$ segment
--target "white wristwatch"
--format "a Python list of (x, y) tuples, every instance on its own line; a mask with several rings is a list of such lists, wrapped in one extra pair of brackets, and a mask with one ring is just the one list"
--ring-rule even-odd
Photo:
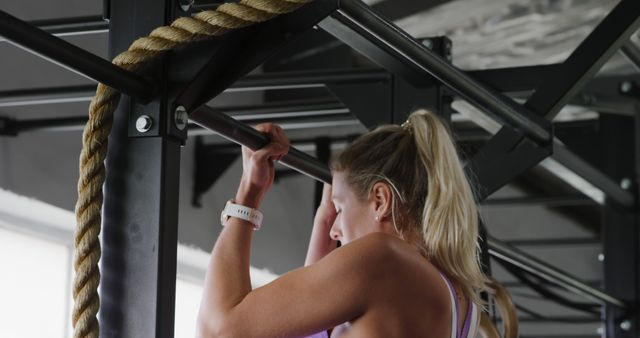
[(235, 204), (233, 200), (228, 200), (221, 214), (221, 223), (224, 227), (227, 224), (229, 217), (234, 217), (242, 219), (247, 221), (253, 224), (254, 232), (260, 229), (263, 217), (262, 213), (256, 209), (250, 208), (239, 204)]

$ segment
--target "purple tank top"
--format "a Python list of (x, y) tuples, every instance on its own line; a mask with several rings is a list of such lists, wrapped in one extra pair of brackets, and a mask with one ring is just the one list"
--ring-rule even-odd
[[(451, 319), (456, 321), (455, 325), (456, 329), (456, 333), (455, 337), (460, 338), (467, 338), (469, 331), (471, 323), (472, 312), (474, 304), (469, 302), (465, 316), (465, 321), (464, 319), (462, 330), (460, 330), (458, 318), (460, 317), (460, 306), (458, 300), (457, 293), (455, 289), (450, 281), (445, 274), (441, 273), (441, 275), (446, 283), (449, 289), (452, 294), (455, 305), (456, 317)], [(452, 337), (454, 334), (452, 331)]]

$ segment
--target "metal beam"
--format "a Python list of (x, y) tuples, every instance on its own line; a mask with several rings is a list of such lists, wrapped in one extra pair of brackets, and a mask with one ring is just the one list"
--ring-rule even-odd
[(640, 48), (630, 41), (626, 42), (621, 48), (621, 50), (622, 54), (626, 56), (631, 63), (635, 66), (637, 70), (640, 70)]
[(640, 5), (637, 0), (622, 0), (603, 20), (566, 60), (559, 69), (541, 83), (534, 93), (527, 101), (524, 106), (549, 120), (553, 119), (575, 94), (580, 91), (604, 64), (629, 38), (640, 26)]
[(16, 45), (57, 64), (81, 75), (103, 83), (124, 93), (143, 100), (150, 100), (157, 88), (154, 82), (139, 75), (116, 66), (108, 61), (86, 51), (14, 17), (3, 11), (0, 11), (0, 34)]
[(537, 143), (545, 144), (551, 141), (550, 123), (529, 111), (502, 94), (483, 85), (461, 71), (400, 29), (372, 11), (368, 6), (357, 0), (342, 0), (340, 4), (340, 8), (329, 17), (321, 22), (319, 26), (349, 45), (417, 87), (430, 83), (434, 77), (457, 94), (480, 107), (495, 120), (520, 130)]
[(581, 195), (574, 195), (572, 196), (546, 196), (536, 197), (528, 196), (524, 197), (502, 198), (495, 198), (487, 199), (481, 202), (482, 207), (503, 207), (514, 206), (518, 207), (525, 206), (536, 206), (557, 207), (578, 206), (582, 206), (586, 205), (591, 206), (596, 205), (593, 200)]
[(34, 105), (82, 102), (89, 102), (95, 94), (96, 90), (96, 85), (85, 85), (81, 86), (70, 86), (64, 87), (42, 88), (4, 91), (0, 91), (0, 107), (12, 107)]
[(54, 19), (30, 21), (28, 23), (39, 28), (47, 33), (59, 36), (79, 35), (93, 33), (108, 33), (110, 23), (101, 16), (86, 16), (84, 17), (79, 17), (60, 19)]
[(490, 254), (497, 259), (505, 261), (544, 280), (557, 284), (568, 290), (584, 296), (593, 300), (613, 305), (620, 308), (627, 308), (628, 306), (625, 302), (602, 291), (592, 287), (586, 284), (574, 277), (544, 262), (502, 242), (494, 238), (489, 236), (487, 240)]
[[(113, 128), (109, 137), (109, 148), (105, 163), (107, 176), (104, 191), (101, 270), (102, 274), (100, 287), (101, 305), (99, 316), (102, 337), (172, 338), (174, 334), (176, 268), (181, 139), (170, 134), (175, 116), (167, 108), (167, 89), (171, 81), (165, 72), (159, 72), (155, 81), (163, 90), (157, 99), (145, 105), (127, 96), (123, 96), (114, 117)], [(171, 8), (178, 5), (177, 1), (165, 0), (109, 0), (111, 14), (109, 52), (111, 58), (126, 49), (136, 37), (146, 35), (154, 28), (165, 25), (174, 14)], [(153, 117), (155, 128), (147, 133), (137, 133), (130, 117), (143, 114)], [(166, 69), (166, 59), (159, 61), (161, 67)]]
[(542, 83), (544, 79), (550, 77), (560, 69), (561, 64), (546, 65), (528, 66), (504, 68), (500, 68), (481, 70), (471, 70), (465, 71), (469, 76), (486, 85), (500, 92), (506, 93), (532, 91)]

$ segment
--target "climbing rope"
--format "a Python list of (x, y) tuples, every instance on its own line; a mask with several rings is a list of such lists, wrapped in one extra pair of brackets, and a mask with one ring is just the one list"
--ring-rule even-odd
[[(100, 306), (98, 291), (100, 276), (98, 264), (101, 254), (99, 235), (101, 228), (101, 211), (103, 200), (102, 187), (106, 176), (104, 162), (107, 152), (107, 143), (113, 120), (113, 114), (119, 103), (120, 93), (100, 82), (89, 108), (89, 119), (83, 133), (83, 147), (79, 159), (80, 172), (76, 210), (77, 227), (75, 234), (75, 249), (74, 262), (75, 276), (73, 286), (74, 305), (72, 319), (74, 330), (74, 337), (99, 337), (99, 324), (96, 316)], [(312, 0), (242, 0), (238, 3), (229, 3), (221, 5), (214, 11), (199, 12), (195, 17), (182, 17), (177, 19), (168, 26), (156, 28), (147, 36), (134, 41), (127, 51), (120, 54), (113, 59), (113, 64), (130, 71), (135, 71), (145, 64), (159, 55), (178, 47), (271, 19), (279, 15), (292, 12)]]

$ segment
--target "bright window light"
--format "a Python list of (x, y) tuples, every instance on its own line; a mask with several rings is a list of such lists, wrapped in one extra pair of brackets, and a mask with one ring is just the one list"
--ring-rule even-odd
[(24, 338), (59, 337), (66, 337), (68, 283), (70, 264), (69, 254), (67, 246), (0, 228), (0, 266), (2, 270), (0, 281), (0, 317), (2, 321), (0, 328), (0, 337), (20, 337)]
[(174, 332), (175, 332), (174, 337), (195, 337), (196, 331), (196, 323), (202, 290), (202, 285), (180, 279), (177, 278), (176, 285), (175, 325)]

